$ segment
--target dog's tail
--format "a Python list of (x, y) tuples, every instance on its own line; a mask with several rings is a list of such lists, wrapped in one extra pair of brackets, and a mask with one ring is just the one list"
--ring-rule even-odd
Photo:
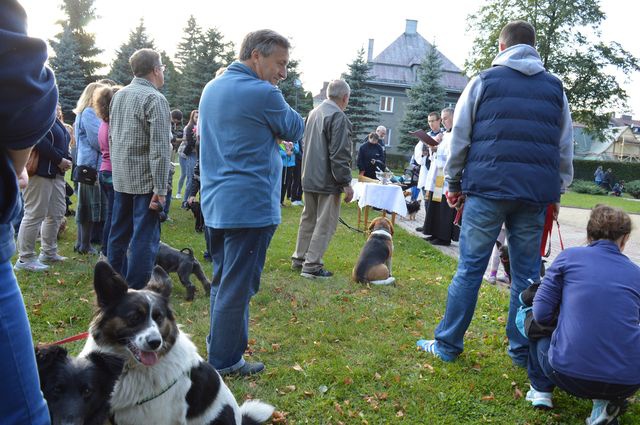
[(193, 252), (191, 248), (184, 248), (180, 250), (180, 252), (184, 253), (192, 257), (194, 256)]
[(240, 406), (240, 410), (242, 417), (242, 425), (259, 425), (270, 419), (274, 411), (274, 407), (258, 400), (247, 400)]

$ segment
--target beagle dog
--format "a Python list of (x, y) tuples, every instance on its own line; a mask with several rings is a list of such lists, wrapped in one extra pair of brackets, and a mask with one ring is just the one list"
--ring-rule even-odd
[(377, 217), (370, 223), (369, 228), (370, 235), (361, 252), (352, 273), (352, 280), (356, 282), (383, 285), (394, 284), (395, 278), (391, 276), (391, 267), (393, 247), (392, 237), (394, 232), (393, 226), (390, 220), (385, 217)]

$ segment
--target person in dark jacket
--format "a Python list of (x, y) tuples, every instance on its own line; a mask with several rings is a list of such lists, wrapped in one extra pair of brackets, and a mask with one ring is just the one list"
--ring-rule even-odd
[(383, 148), (379, 143), (379, 137), (377, 133), (373, 132), (368, 135), (367, 142), (361, 145), (358, 151), (357, 160), (357, 164), (359, 171), (359, 175), (373, 179), (377, 179), (376, 170), (384, 171), (386, 167), (384, 160), (385, 156)]
[(608, 424), (618, 416), (625, 399), (633, 395), (640, 387), (640, 276), (640, 267), (623, 254), (631, 232), (630, 216), (619, 209), (599, 204), (592, 210), (587, 227), (588, 246), (568, 248), (560, 253), (546, 273), (533, 301), (533, 317), (539, 325), (557, 325), (551, 336), (530, 342), (530, 353), (528, 371), (531, 387), (526, 398), (535, 407), (552, 408), (552, 390), (557, 386), (575, 396), (593, 400), (593, 411), (586, 424)]
[[(46, 270), (50, 267), (45, 263), (50, 263), (63, 261), (67, 258), (58, 254), (57, 239), (58, 230), (66, 210), (66, 190), (64, 176), (65, 172), (72, 167), (69, 152), (70, 135), (61, 121), (57, 119), (53, 126), (45, 136), (34, 148), (39, 154), (39, 159), (36, 174), (30, 177), (29, 182), (23, 193), (24, 203), (24, 214), (18, 235), (17, 244), (19, 257), (14, 266), (15, 270), (40, 271)], [(35, 252), (36, 237), (41, 230), (41, 252), (39, 256)]]
[(55, 121), (58, 94), (53, 73), (43, 65), (47, 59), (47, 47), (43, 40), (27, 37), (26, 13), (16, 0), (0, 1), (0, 135), (0, 258), (0, 311), (2, 315), (0, 330), (0, 416), (2, 424), (13, 425), (21, 424), (40, 425), (50, 425), (50, 420), (46, 402), (41, 394), (30, 327), (20, 289), (12, 268), (11, 258), (15, 252), (14, 236), (12, 222), (20, 209), (18, 177), (23, 188), (29, 178), (24, 169), (31, 148), (48, 133)]
[(445, 361), (454, 361), (464, 350), (464, 335), (472, 320), (483, 275), (503, 223), (508, 234), (512, 278), (510, 303), (506, 329), (509, 345), (508, 353), (516, 366), (526, 367), (529, 349), (527, 339), (518, 332), (514, 317), (520, 304), (518, 296), (528, 285), (528, 279), (538, 280), (540, 271), (540, 245), (547, 206), (552, 205), (556, 217), (561, 194), (571, 182), (573, 174), (572, 160), (573, 154), (572, 120), (561, 80), (546, 71), (535, 47), (535, 28), (525, 21), (512, 21), (503, 28), (499, 37), (499, 51), (490, 68), (482, 72), (467, 85), (456, 106), (451, 137), (449, 157), (444, 168), (444, 178), (448, 185), (447, 202), (453, 208), (460, 209), (464, 203), (459, 243), (460, 256), (457, 271), (449, 287), (445, 314), (435, 331), (435, 339), (417, 341), (420, 348)]

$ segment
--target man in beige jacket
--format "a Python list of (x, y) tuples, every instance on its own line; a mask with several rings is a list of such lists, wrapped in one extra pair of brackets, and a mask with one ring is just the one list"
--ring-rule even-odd
[(307, 119), (303, 138), (304, 148), (302, 162), (302, 186), (304, 194), (304, 208), (302, 212), (295, 251), (292, 257), (292, 268), (301, 270), (301, 276), (312, 279), (332, 277), (332, 273), (324, 269), (323, 256), (336, 229), (340, 211), (340, 196), (344, 191), (346, 203), (353, 198), (353, 189), (351, 188), (350, 145), (352, 126), (344, 111), (349, 103), (350, 87), (344, 80), (334, 80), (328, 86), (327, 91), (328, 99), (311, 111)]

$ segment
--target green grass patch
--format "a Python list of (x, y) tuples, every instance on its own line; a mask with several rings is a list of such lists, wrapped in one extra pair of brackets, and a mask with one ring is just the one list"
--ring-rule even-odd
[[(239, 400), (248, 397), (259, 398), (275, 405), (288, 424), (574, 424), (583, 423), (592, 408), (589, 401), (576, 399), (556, 389), (554, 411), (545, 412), (532, 409), (522, 397), (528, 389), (527, 372), (513, 366), (506, 353), (507, 345), (504, 329), (508, 308), (508, 293), (493, 286), (482, 285), (474, 318), (465, 340), (465, 351), (455, 363), (445, 363), (415, 350), (415, 340), (431, 336), (444, 311), (448, 285), (457, 263), (414, 236), (398, 228), (395, 236), (394, 273), (398, 281), (395, 287), (369, 287), (349, 282), (351, 270), (365, 238), (340, 225), (325, 256), (326, 267), (335, 273), (335, 277), (321, 281), (306, 280), (290, 269), (289, 257), (293, 253), (301, 208), (285, 207), (282, 221), (269, 248), (260, 291), (252, 300), (249, 356), (264, 362), (267, 368), (261, 375), (248, 378), (228, 378), (227, 383)], [(92, 267), (97, 258), (74, 255), (75, 226), (72, 222), (60, 242), (61, 253), (71, 259), (43, 274), (17, 272), (36, 342), (51, 342), (86, 330), (95, 308), (95, 298), (92, 287)], [(204, 297), (199, 286), (195, 302), (184, 302), (184, 289), (173, 274), (174, 286), (172, 304), (179, 322), (205, 357), (205, 340), (209, 327), (209, 299)], [(171, 215), (173, 221), (163, 225), (162, 240), (178, 248), (191, 246), (200, 260), (205, 246), (202, 235), (194, 233), (191, 213), (180, 209), (180, 200), (173, 200)], [(640, 407), (634, 404), (619, 423), (640, 424)], [(343, 204), (342, 217), (353, 226), (356, 222), (356, 206)], [(74, 354), (80, 351), (82, 342), (67, 346)], [(212, 266), (201, 261), (210, 275)]]
[(569, 191), (562, 195), (561, 201), (561, 205), (565, 207), (573, 207), (587, 209), (591, 209), (597, 204), (603, 204), (619, 208), (628, 213), (635, 214), (640, 214), (640, 201), (634, 199), (628, 196), (618, 197), (606, 195), (594, 195)]

